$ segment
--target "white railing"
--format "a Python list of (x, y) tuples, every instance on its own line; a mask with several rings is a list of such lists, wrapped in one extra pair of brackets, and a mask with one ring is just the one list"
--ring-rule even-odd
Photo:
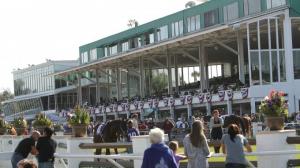
[[(111, 163), (118, 168), (123, 168), (123, 166), (116, 162), (114, 159), (133, 160), (142, 160), (144, 156), (140, 155), (131, 154), (105, 155), (99, 155), (73, 154), (62, 154), (56, 153), (55, 156), (58, 160), (60, 163), (62, 167), (68, 168), (69, 167), (65, 164), (63, 159), (70, 158), (87, 158), (104, 159), (108, 160)], [(283, 151), (270, 151), (245, 153), (246, 156), (266, 156), (283, 155), (300, 154), (300, 150), (287, 150)], [(11, 156), (12, 156), (13, 152), (0, 152), (0, 163), (2, 159), (3, 160), (10, 160)], [(212, 152), (211, 157), (226, 157), (226, 155), (224, 154), (217, 154), (213, 153)], [(251, 165), (249, 165), (253, 167), (255, 166)]]

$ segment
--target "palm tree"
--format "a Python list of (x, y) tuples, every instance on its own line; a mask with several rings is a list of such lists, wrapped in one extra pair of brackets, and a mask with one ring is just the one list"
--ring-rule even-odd
[(167, 75), (163, 73), (159, 73), (158, 75), (153, 77), (151, 82), (151, 86), (154, 93), (158, 95), (168, 86)]

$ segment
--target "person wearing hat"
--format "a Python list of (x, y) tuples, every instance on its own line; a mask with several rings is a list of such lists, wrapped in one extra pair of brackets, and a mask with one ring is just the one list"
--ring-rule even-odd
[(40, 132), (36, 131), (33, 131), (30, 137), (24, 139), (20, 141), (20, 142), (14, 152), (11, 159), (12, 167), (13, 168), (17, 168), (17, 166), (18, 162), (26, 158), (29, 154), (30, 153), (34, 155), (38, 154), (35, 146), (35, 142), (39, 139), (40, 135)]
[(44, 130), (44, 136), (43, 136), (39, 138), (36, 146), (38, 153), (37, 157), (38, 161), (38, 167), (41, 168), (54, 168), (54, 154), (56, 150), (57, 145), (56, 141), (51, 138), (53, 133), (53, 131), (51, 128), (47, 127)]
[(178, 118), (178, 121), (176, 123), (176, 128), (184, 128), (184, 123), (183, 123), (181, 118)]

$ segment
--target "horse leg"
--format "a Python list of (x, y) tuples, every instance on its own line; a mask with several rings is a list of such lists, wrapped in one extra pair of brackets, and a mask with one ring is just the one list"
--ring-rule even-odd
[(115, 154), (118, 154), (118, 149), (116, 148), (114, 148)]
[(110, 149), (108, 148), (106, 148), (106, 155), (110, 155)]

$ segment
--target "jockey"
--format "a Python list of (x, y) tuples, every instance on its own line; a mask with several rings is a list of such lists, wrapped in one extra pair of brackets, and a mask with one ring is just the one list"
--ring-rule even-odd
[(103, 122), (98, 126), (96, 133), (98, 135), (102, 136), (104, 128), (106, 124)]

